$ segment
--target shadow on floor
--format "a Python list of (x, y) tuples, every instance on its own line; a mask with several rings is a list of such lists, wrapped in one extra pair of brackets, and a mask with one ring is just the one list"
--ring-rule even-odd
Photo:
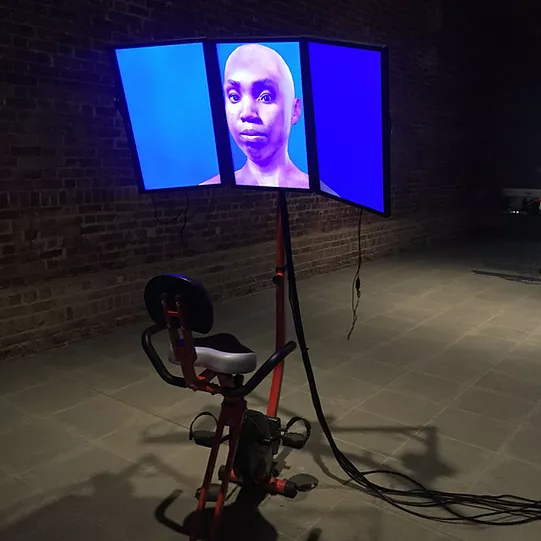
[[(149, 531), (145, 538), (160, 536), (169, 529), (188, 537), (195, 515), (196, 502), (191, 493), (177, 491), (164, 500), (164, 494), (153, 497), (140, 497), (135, 493), (133, 478), (142, 472), (145, 477), (164, 473), (181, 486), (185, 486), (182, 474), (163, 463), (152, 454), (118, 474), (105, 473), (94, 476), (87, 482), (69, 487), (55, 500), (38, 509), (34, 506), (33, 511), (0, 531), (0, 539), (34, 541), (45, 539), (68, 540), (54, 529), (63, 525), (66, 516), (76, 516), (84, 528), (91, 524), (85, 517), (104, 528), (99, 535), (94, 535), (95, 541), (112, 541), (113, 537), (107, 536), (106, 531), (110, 531), (122, 539), (141, 538), (132, 534)], [(425, 444), (425, 452), (420, 454), (412, 453), (401, 456), (403, 465), (410, 476), (421, 479), (427, 487), (441, 475), (450, 476), (454, 472), (439, 458), (437, 432), (434, 427), (371, 427), (351, 426), (333, 430), (337, 436), (350, 432), (406, 433), (410, 436), (422, 439)], [(226, 506), (221, 539), (225, 541), (242, 541), (246, 540), (275, 541), (279, 538), (277, 530), (257, 509), (263, 498), (256, 500), (240, 491), (236, 499)], [(324, 458), (333, 455), (320, 428), (313, 431), (312, 442), (307, 449), (324, 475), (343, 484), (346, 482), (328, 469)], [(362, 471), (382, 469), (378, 462), (372, 458), (370, 453), (359, 449), (359, 453), (348, 452), (348, 458)], [(365, 517), (366, 541), (375, 541), (379, 539), (377, 524)], [(211, 508), (204, 513), (200, 539), (207, 539), (213, 512)], [(163, 440), (164, 444), (189, 443), (169, 433)], [(325, 534), (321, 531), (313, 530), (307, 540), (315, 541)], [(283, 466), (291, 449), (283, 449), (278, 461)], [(5, 516), (0, 515), (0, 524), (8, 524), (9, 510)], [(402, 479), (394, 488), (405, 486)], [(348, 486), (362, 490), (349, 481)], [(12, 509), (11, 517), (21, 509)], [(150, 435), (142, 433), (143, 442)], [(159, 441), (157, 437), (151, 437), (154, 442)]]
[[(94, 476), (87, 481), (64, 489), (55, 501), (50, 501), (40, 508), (38, 500), (19, 503), (16, 507), (0, 513), (0, 524), (5, 525), (0, 531), (0, 539), (34, 541), (49, 539), (64, 541), (76, 537), (76, 531), (85, 529), (81, 535), (84, 540), (92, 538), (96, 541), (112, 541), (117, 538), (107, 532), (126, 540), (134, 537), (140, 539), (166, 536), (168, 528), (188, 538), (194, 520), (196, 503), (195, 499), (181, 490), (177, 490), (167, 499), (135, 496), (133, 477), (139, 474), (148, 475), (149, 466), (169, 474), (171, 469), (153, 456), (149, 457), (117, 474), (103, 473)], [(226, 541), (245, 541), (257, 539), (261, 541), (277, 541), (279, 532), (258, 511), (259, 502), (248, 499), (239, 493), (236, 501), (226, 506), (223, 519), (221, 540)], [(200, 530), (200, 540), (207, 539), (213, 513), (211, 507), (204, 514)], [(173, 503), (177, 504), (173, 510), (174, 518), (165, 517), (165, 510)], [(25, 516), (20, 516), (23, 509), (33, 509)], [(13, 521), (14, 516), (20, 517)]]
[[(411, 488), (417, 484), (406, 481), (404, 474), (421, 483), (427, 488), (433, 488), (436, 481), (441, 477), (452, 478), (457, 472), (442, 459), (439, 447), (437, 428), (433, 426), (386, 426), (366, 427), (360, 426), (340, 427), (332, 426), (335, 419), (331, 416), (327, 416), (327, 421), (331, 427), (331, 431), (334, 437), (347, 440), (347, 433), (364, 434), (394, 434), (421, 441), (423, 452), (412, 452), (399, 454), (400, 470), (387, 478), (397, 480), (401, 477), (401, 482)], [(306, 448), (324, 475), (333, 480), (360, 490), (362, 489), (347, 477), (345, 472), (342, 478), (331, 472), (325, 462), (324, 458), (335, 458), (324, 434), (319, 425), (312, 428), (312, 434)], [(359, 448), (358, 453), (348, 451), (347, 455), (350, 461), (362, 472), (378, 470), (392, 470), (386, 465), (382, 467), (380, 457), (366, 449)], [(194, 443), (188, 441), (184, 433), (173, 433), (163, 435), (153, 436), (149, 433), (143, 433), (142, 442), (180, 445)], [(287, 468), (287, 458), (294, 450), (283, 447), (276, 460), (278, 472), (283, 473)], [(298, 414), (280, 406), (281, 415), (286, 418), (291, 418)], [(341, 442), (337, 442), (339, 449)]]
[[(422, 442), (425, 451), (421, 453), (404, 453), (400, 455), (401, 472), (396, 472), (399, 476), (404, 473), (416, 480), (420, 481), (426, 488), (432, 488), (436, 480), (441, 477), (452, 478), (457, 471), (444, 462), (439, 451), (437, 426), (405, 426), (400, 428), (386, 426), (368, 427), (358, 426), (342, 427), (332, 426), (336, 419), (331, 416), (325, 416), (335, 438), (345, 439), (344, 435), (349, 433), (364, 434), (374, 433), (381, 434), (400, 434)], [(325, 463), (324, 458), (329, 457), (334, 459), (334, 455), (325, 435), (320, 427), (314, 427), (307, 448), (324, 475), (343, 484), (346, 483), (356, 489), (361, 489), (356, 485), (351, 483), (344, 471), (344, 480), (331, 472)], [(347, 456), (352, 463), (361, 471), (386, 470), (393, 472), (388, 466), (381, 466), (381, 462), (375, 460), (371, 451), (359, 448), (359, 453), (352, 453), (348, 451)], [(285, 466), (285, 461), (292, 450), (284, 448), (278, 458), (280, 472)], [(281, 413), (291, 417), (297, 414), (281, 406)], [(336, 445), (340, 448), (339, 440)]]
[[(225, 506), (219, 537), (220, 541), (251, 541), (255, 539), (263, 541), (277, 541), (278, 533), (274, 526), (263, 517), (258, 508), (263, 498), (245, 492), (241, 490), (233, 503)], [(180, 525), (167, 516), (168, 509), (182, 493), (176, 491), (159, 505), (156, 509), (155, 516), (157, 521), (172, 530), (189, 537), (197, 517), (196, 512), (192, 512)], [(214, 508), (210, 505), (203, 513), (199, 527), (199, 534), (201, 541), (209, 538), (214, 515)]]
[(532, 270), (528, 275), (522, 274), (513, 274), (500, 272), (477, 270), (473, 270), (472, 272), (477, 275), (484, 276), (495, 277), (503, 279), (507, 281), (517, 282), (517, 283), (533, 285), (541, 285), (541, 277), (534, 275)]
[[(420, 484), (428, 489), (437, 489), (436, 483), (441, 478), (451, 478), (458, 472), (444, 461), (440, 453), (437, 427), (431, 426), (378, 426), (374, 427), (352, 426), (331, 427), (334, 436), (347, 441), (347, 434), (385, 434), (405, 436), (420, 442), (419, 449), (400, 453), (392, 467), (388, 464), (381, 465), (381, 456), (360, 447), (352, 452), (350, 444), (347, 450), (347, 457), (362, 474), (366, 474), (368, 481), (390, 489), (408, 490), (420, 488)], [(315, 427), (312, 432), (312, 437), (304, 452), (310, 454), (321, 473), (312, 471), (318, 478), (320, 486), (324, 486), (324, 478), (345, 485), (353, 491), (367, 492), (363, 487), (350, 479), (347, 474), (329, 466), (329, 460), (334, 461), (333, 453), (320, 427)], [(274, 527), (266, 521), (257, 509), (259, 502), (254, 505), (253, 501), (247, 501), (244, 506), (232, 504), (228, 509), (225, 518), (225, 531), (232, 537), (224, 536), (225, 541), (245, 539), (234, 532), (241, 519), (247, 520), (246, 530), (250, 532), (257, 531), (261, 540), (276, 539)], [(363, 518), (364, 538), (368, 541), (376, 541), (381, 538), (378, 526), (378, 513), (374, 510), (375, 515)], [(288, 456), (297, 452), (283, 446), (277, 458), (277, 469), (282, 473), (281, 477), (287, 478), (286, 470), (299, 471), (296, 467), (288, 467)], [(170, 433), (163, 440), (152, 438), (153, 443), (161, 441), (165, 444), (180, 443), (181, 439)], [(304, 541), (319, 539), (326, 536), (322, 531), (314, 530)], [(189, 530), (191, 515), (185, 522), (182, 529), (174, 528), (178, 532)], [(294, 416), (294, 412), (282, 408), (282, 413), (285, 417)], [(212, 511), (208, 511), (205, 519), (208, 525), (212, 518)], [(299, 493), (297, 500), (309, 498), (309, 494)], [(350, 521), (355, 520), (348, 514), (343, 520)], [(332, 515), (340, 514), (340, 509), (333, 509)], [(327, 417), (328, 422), (332, 425), (334, 418)], [(339, 449), (342, 442), (337, 441)]]
[[(420, 427), (406, 427), (401, 428), (384, 426), (372, 427), (353, 426), (351, 427), (335, 427), (331, 428), (334, 435), (339, 437), (343, 434), (352, 433), (368, 433), (404, 435), (424, 442), (425, 453), (408, 453), (400, 455), (400, 461), (405, 470), (400, 473), (405, 473), (416, 480), (420, 480), (426, 488), (430, 488), (439, 477), (452, 477), (456, 472), (441, 459), (438, 448), (437, 428), (432, 426)], [(313, 429), (311, 438), (306, 447), (325, 476), (342, 484), (350, 483), (349, 479), (339, 477), (331, 472), (325, 463), (324, 458), (329, 457), (335, 458), (322, 430), (318, 427)], [(380, 462), (374, 460), (373, 455), (369, 450), (359, 449), (359, 453), (347, 453), (349, 460), (362, 471), (389, 470), (388, 466), (382, 467)], [(187, 441), (184, 433), (169, 433), (165, 435), (155, 436), (143, 434), (142, 443), (157, 443), (181, 445), (189, 444), (196, 445), (192, 442)], [(292, 449), (282, 447), (280, 453), (276, 459), (276, 467), (281, 474), (287, 469), (287, 457), (292, 453)], [(353, 483), (352, 488), (360, 488)], [(329, 424), (334, 420), (328, 417)]]

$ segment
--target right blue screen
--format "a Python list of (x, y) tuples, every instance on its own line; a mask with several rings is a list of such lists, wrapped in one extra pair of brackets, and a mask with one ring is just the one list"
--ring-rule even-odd
[(383, 162), (382, 111), (382, 70), (381, 55), (379, 51), (316, 43), (309, 43), (309, 51), (319, 169), (320, 187), (322, 191), (339, 197), (347, 201), (381, 212), (385, 211), (385, 191)]

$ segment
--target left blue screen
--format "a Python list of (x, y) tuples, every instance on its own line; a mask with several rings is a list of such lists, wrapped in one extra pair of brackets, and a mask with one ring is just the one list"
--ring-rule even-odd
[(196, 186), (202, 184), (220, 184), (219, 168), (203, 47), (201, 43), (182, 44), (144, 47), (117, 50), (116, 54), (143, 180), (144, 188), (150, 190)]

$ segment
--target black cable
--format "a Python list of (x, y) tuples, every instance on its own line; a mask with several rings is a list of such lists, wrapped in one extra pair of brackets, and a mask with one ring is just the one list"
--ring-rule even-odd
[(158, 213), (157, 205), (154, 194), (152, 192), (151, 194), (151, 198), (153, 205), (154, 213), (154, 217), (157, 222), (163, 225), (170, 225), (176, 222), (184, 212), (185, 217), (187, 213), (187, 207), (186, 205), (186, 209), (180, 210), (176, 216), (169, 220), (165, 221), (159, 218)]
[(187, 219), (190, 203), (189, 194), (186, 190), (185, 195), (186, 203), (185, 205), (183, 222), (181, 228), (180, 235), (181, 245), (183, 249), (183, 253), (190, 255), (195, 255), (197, 252), (193, 250), (187, 245), (185, 241), (185, 237), (184, 237), (187, 224)]
[(361, 283), (360, 274), (362, 263), (361, 229), (362, 225), (362, 221), (363, 209), (361, 208), (359, 212), (357, 231), (357, 265), (352, 284), (351, 298), (352, 316), (352, 323), (346, 339), (349, 340), (355, 328), (358, 318), (357, 313), (361, 297)]
[[(388, 470), (359, 471), (338, 447), (327, 423), (319, 395), (305, 337), (297, 288), (292, 249), (286, 195), (280, 191), (279, 198), (283, 228), (284, 243), (288, 273), (289, 296), (296, 333), (308, 381), (311, 396), (319, 424), (338, 463), (342, 469), (356, 484), (359, 489), (385, 501), (394, 507), (415, 516), (434, 521), (451, 523), (455, 522), (505, 526), (525, 524), (531, 522), (541, 520), (541, 500), (534, 500), (505, 494), (496, 496), (446, 492), (429, 489), (405, 474)], [(408, 490), (394, 489), (380, 485), (369, 480), (370, 476), (384, 473), (411, 483), (416, 488)], [(432, 516), (421, 512), (425, 508), (440, 508), (446, 512), (445, 516)], [(464, 508), (475, 509), (474, 514), (465, 514)]]
[(183, 209), (178, 212), (176, 216), (169, 220), (165, 221), (159, 218), (157, 206), (154, 194), (151, 192), (151, 198), (153, 205), (154, 213), (154, 217), (157, 222), (163, 225), (171, 225), (179, 220), (182, 215), (183, 219), (180, 232), (180, 238), (182, 249), (183, 254), (191, 255), (195, 255), (197, 253), (195, 251), (188, 247), (185, 241), (185, 232), (187, 224), (187, 218), (190, 204), (189, 193), (185, 190), (185, 205)]

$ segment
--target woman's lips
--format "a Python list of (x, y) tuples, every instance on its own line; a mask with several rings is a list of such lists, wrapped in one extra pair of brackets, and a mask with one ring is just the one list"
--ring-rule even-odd
[(266, 135), (262, 132), (254, 130), (244, 130), (239, 134), (242, 141), (249, 143), (261, 143), (266, 141)]

